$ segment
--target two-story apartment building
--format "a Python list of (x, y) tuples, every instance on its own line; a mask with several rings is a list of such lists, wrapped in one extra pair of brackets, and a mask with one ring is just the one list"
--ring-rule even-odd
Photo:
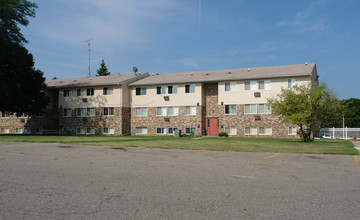
[(205, 135), (216, 135), (223, 130), (232, 136), (295, 137), (296, 135), (296, 126), (288, 124), (280, 124), (280, 118), (272, 114), (271, 107), (267, 102), (267, 98), (272, 98), (279, 94), (282, 88), (290, 88), (296, 84), (317, 83), (318, 77), (315, 64), (301, 64), (297, 65), (221, 70), (163, 74), (156, 74), (130, 84), (131, 92), (131, 135), (170, 135), (179, 130), (186, 134)]

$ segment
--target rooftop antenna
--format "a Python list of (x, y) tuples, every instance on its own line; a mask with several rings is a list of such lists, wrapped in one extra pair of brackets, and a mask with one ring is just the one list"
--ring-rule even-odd
[(90, 55), (91, 47), (91, 40), (92, 40), (94, 39), (89, 39), (85, 41), (88, 45), (88, 76), (91, 77), (91, 68), (90, 66), (91, 62), (90, 64), (91, 60), (91, 53)]

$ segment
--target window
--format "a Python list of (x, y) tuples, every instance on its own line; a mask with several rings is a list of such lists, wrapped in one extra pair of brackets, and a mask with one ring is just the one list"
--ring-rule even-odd
[(185, 111), (185, 115), (196, 115), (196, 106), (186, 106)]
[(76, 130), (76, 134), (86, 134), (86, 128), (82, 127), (77, 127)]
[(236, 82), (225, 82), (225, 91), (235, 91), (236, 89)]
[(256, 90), (256, 81), (245, 81), (245, 90)]
[(236, 105), (225, 105), (225, 115), (235, 115), (236, 113)]
[(296, 133), (296, 127), (288, 127), (288, 135), (296, 135), (297, 131)]
[(188, 84), (190, 85), (185, 85), (185, 93), (195, 93), (195, 84)]
[(103, 130), (103, 134), (114, 134), (115, 133), (115, 129), (112, 127), (104, 127)]
[(87, 91), (83, 88), (79, 89), (81, 88), (77, 89), (77, 96), (85, 96), (85, 93)]
[(172, 86), (168, 86), (168, 94), (177, 94), (177, 90), (178, 86), (176, 85), (170, 85)]
[(103, 95), (113, 95), (113, 87), (104, 87), (103, 90)]
[(17, 112), (16, 114), (15, 114), (17, 118), (29, 118), (29, 115), (24, 113), (24, 114), (19, 115)]
[(9, 133), (9, 128), (0, 128), (0, 133), (5, 134)]
[(158, 86), (157, 89), (157, 94), (166, 94), (166, 86)]
[(71, 92), (70, 91), (69, 89), (65, 89), (64, 91), (63, 89), (63, 97), (70, 97)]
[(25, 127), (24, 130), (24, 134), (31, 134), (31, 128), (29, 127)]
[(86, 117), (94, 117), (96, 113), (95, 112), (95, 108), (87, 108), (86, 111)]
[(72, 115), (72, 110), (69, 108), (64, 108), (63, 111), (63, 117), (71, 117)]
[(157, 116), (166, 116), (167, 114), (167, 107), (158, 107), (157, 106), (156, 111)]
[(43, 118), (44, 117), (43, 113), (37, 113), (36, 116), (36, 118)]
[(156, 128), (156, 134), (158, 135), (162, 135), (166, 134), (166, 128), (161, 127), (157, 127), (159, 128)]
[(86, 134), (90, 134), (91, 135), (95, 134), (95, 128), (93, 127), (87, 127), (86, 130)]
[(146, 135), (147, 133), (147, 128), (145, 127), (139, 127), (135, 128), (135, 134), (140, 135)]
[(255, 127), (245, 127), (245, 135), (257, 135), (257, 128)]
[(86, 96), (94, 96), (94, 88), (87, 88), (86, 91)]
[(106, 116), (113, 116), (114, 114), (114, 107), (104, 107), (103, 110), (103, 115)]
[(24, 128), (15, 128), (15, 133), (18, 134), (23, 134), (24, 132)]
[(168, 115), (171, 116), (178, 116), (178, 107), (168, 107)]
[(142, 95), (146, 95), (146, 87), (137, 87), (136, 90), (136, 94), (137, 96)]
[(271, 114), (271, 105), (269, 104), (259, 104), (259, 108), (258, 110), (259, 114)]
[(260, 80), (262, 81), (258, 81), (258, 89), (261, 90), (270, 90), (271, 88), (271, 80)]
[(2, 111), (1, 114), (1, 118), (9, 118), (9, 112), (7, 111)]
[(257, 114), (257, 105), (255, 104), (245, 104), (245, 114)]
[(135, 115), (138, 116), (147, 116), (147, 107), (137, 107), (135, 110)]
[(293, 88), (295, 86), (295, 82), (296, 82), (294, 78), (290, 78), (292, 79), (288, 79), (288, 88)]
[(168, 128), (168, 134), (174, 134), (176, 130), (177, 132), (178, 128), (174, 127), (172, 128)]
[(196, 128), (194, 127), (186, 127), (185, 130), (185, 134), (195, 134), (196, 132)]
[(235, 127), (225, 127), (224, 131), (229, 135), (236, 135), (237, 133), (237, 128)]
[(62, 129), (62, 133), (68, 135), (72, 134), (71, 133), (71, 128), (69, 128), (63, 127)]
[(76, 116), (79, 117), (85, 117), (85, 108), (76, 108)]
[(271, 135), (272, 133), (272, 127), (259, 127), (258, 131), (259, 135)]
[(43, 134), (43, 128), (35, 128), (35, 133), (38, 134)]

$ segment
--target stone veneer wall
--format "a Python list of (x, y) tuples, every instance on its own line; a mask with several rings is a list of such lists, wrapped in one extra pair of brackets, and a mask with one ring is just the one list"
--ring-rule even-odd
[[(103, 116), (102, 114), (103, 108), (95, 108), (95, 112), (96, 112), (94, 117), (76, 117), (76, 109), (72, 107), (72, 117), (63, 117), (63, 112), (59, 110), (60, 125), (60, 129), (67, 128), (71, 130), (71, 135), (76, 135), (76, 127), (95, 127), (95, 135), (103, 135), (103, 127), (113, 127), (115, 130), (115, 134), (116, 136), (129, 133), (127, 125), (122, 125), (126, 122), (128, 123), (129, 116), (126, 114), (129, 112), (129, 108), (121, 107), (114, 107), (114, 116)], [(125, 121), (122, 121), (124, 115)]]
[[(170, 127), (176, 127), (181, 130), (183, 135), (185, 132), (185, 127), (195, 127), (196, 131), (195, 135), (200, 137), (202, 130), (202, 125), (203, 123), (202, 118), (203, 106), (196, 106), (196, 115), (190, 116), (185, 116), (185, 106), (179, 106), (179, 112), (178, 116), (156, 116), (156, 107), (148, 107), (148, 112), (147, 116), (135, 116), (135, 108), (131, 108), (131, 135), (135, 135), (135, 131), (137, 127), (146, 127), (148, 131), (148, 135), (152, 136), (156, 135), (156, 128), (161, 127), (167, 128)], [(165, 121), (165, 118), (169, 118), (169, 121)]]

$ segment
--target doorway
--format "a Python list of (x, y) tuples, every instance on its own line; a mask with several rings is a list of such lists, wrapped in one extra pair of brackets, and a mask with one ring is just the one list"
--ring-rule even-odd
[(219, 122), (218, 118), (214, 117), (215, 118), (207, 118), (207, 135), (218, 135), (219, 131)]

